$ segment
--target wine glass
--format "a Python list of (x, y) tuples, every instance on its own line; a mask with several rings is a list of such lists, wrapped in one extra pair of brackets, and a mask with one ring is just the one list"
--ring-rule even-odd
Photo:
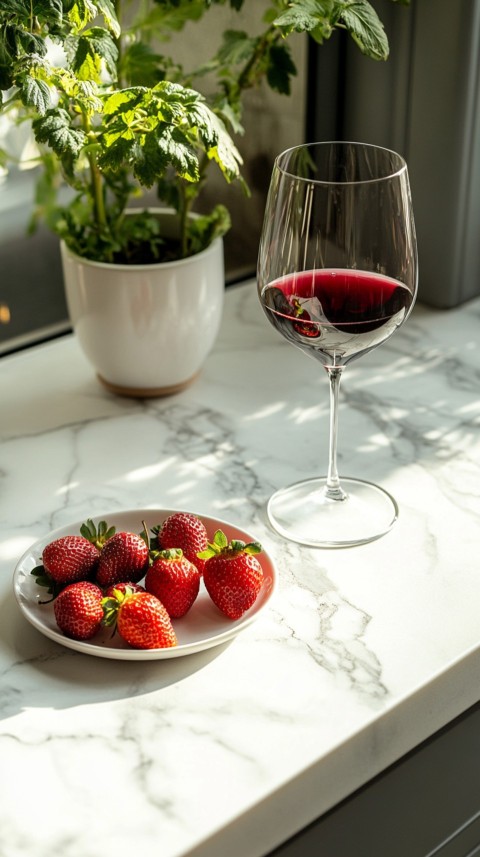
[(400, 154), (374, 145), (349, 142), (329, 142), (300, 145), (289, 149), (275, 158), (260, 241), (257, 277), (260, 301), (269, 321), (289, 342), (324, 365), (330, 382), (330, 431), (328, 475), (307, 479), (276, 491), (268, 502), (267, 512), (272, 527), (286, 538), (309, 547), (348, 547), (373, 541), (390, 531), (399, 513), (395, 499), (381, 487), (360, 478), (339, 478), (337, 467), (338, 406), (340, 381), (345, 366), (387, 340), (406, 320), (414, 304), (417, 290), (417, 263), (416, 240), (407, 166)]

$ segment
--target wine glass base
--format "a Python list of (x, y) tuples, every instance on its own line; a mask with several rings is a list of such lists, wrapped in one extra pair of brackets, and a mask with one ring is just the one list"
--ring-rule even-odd
[(318, 477), (293, 484), (274, 493), (268, 502), (267, 513), (271, 526), (284, 538), (307, 547), (318, 548), (339, 548), (352, 547), (374, 541), (389, 532), (398, 517), (398, 507), (393, 497), (381, 487), (363, 480), (347, 478), (341, 480), (341, 485), (346, 495), (345, 499), (333, 500), (325, 496), (326, 477)]

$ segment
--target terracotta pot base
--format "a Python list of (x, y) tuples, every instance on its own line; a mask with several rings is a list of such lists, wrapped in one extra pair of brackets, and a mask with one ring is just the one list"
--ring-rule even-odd
[(185, 381), (178, 384), (167, 386), (150, 388), (128, 387), (114, 384), (106, 380), (99, 373), (97, 376), (101, 383), (111, 392), (117, 395), (136, 398), (148, 398), (163, 397), (176, 394), (180, 392), (192, 384), (197, 378), (200, 373), (198, 372)]

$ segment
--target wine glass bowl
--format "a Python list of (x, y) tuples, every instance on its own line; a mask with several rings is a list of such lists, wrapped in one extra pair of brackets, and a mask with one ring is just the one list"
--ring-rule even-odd
[(399, 513), (395, 500), (382, 488), (360, 479), (340, 479), (337, 472), (338, 396), (341, 375), (346, 365), (382, 344), (405, 322), (414, 304), (417, 290), (417, 260), (415, 232), (407, 167), (403, 158), (395, 152), (367, 144), (335, 142), (308, 144), (291, 148), (277, 157), (273, 169), (260, 242), (257, 277), (260, 301), (270, 323), (292, 344), (321, 363), (329, 376), (331, 404), (329, 460), (327, 476), (309, 479), (277, 491), (268, 503), (268, 516), (273, 527), (285, 537), (312, 547), (344, 547), (368, 542), (388, 532)]

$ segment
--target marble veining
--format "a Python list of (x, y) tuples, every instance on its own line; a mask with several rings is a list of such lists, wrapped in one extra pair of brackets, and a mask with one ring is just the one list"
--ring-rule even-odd
[[(167, 857), (261, 857), (479, 699), (480, 657), (478, 546), (480, 542), (480, 377), (479, 300), (446, 312), (417, 306), (405, 327), (386, 344), (346, 369), (341, 391), (339, 472), (378, 481), (395, 495), (401, 516), (389, 536), (358, 549), (314, 552), (284, 541), (269, 529), (264, 504), (278, 486), (326, 470), (328, 439), (328, 384), (322, 368), (283, 341), (266, 322), (251, 283), (227, 290), (224, 320), (216, 345), (196, 383), (178, 396), (142, 402), (114, 397), (101, 388), (71, 335), (0, 361), (0, 857), (120, 857), (153, 850)], [(19, 612), (12, 591), (13, 567), (25, 549), (50, 530), (87, 517), (129, 508), (186, 508), (229, 520), (252, 533), (275, 557), (279, 574), (278, 592), (269, 609), (234, 641), (188, 657), (156, 662), (118, 662), (89, 657), (58, 646), (31, 627)]]

